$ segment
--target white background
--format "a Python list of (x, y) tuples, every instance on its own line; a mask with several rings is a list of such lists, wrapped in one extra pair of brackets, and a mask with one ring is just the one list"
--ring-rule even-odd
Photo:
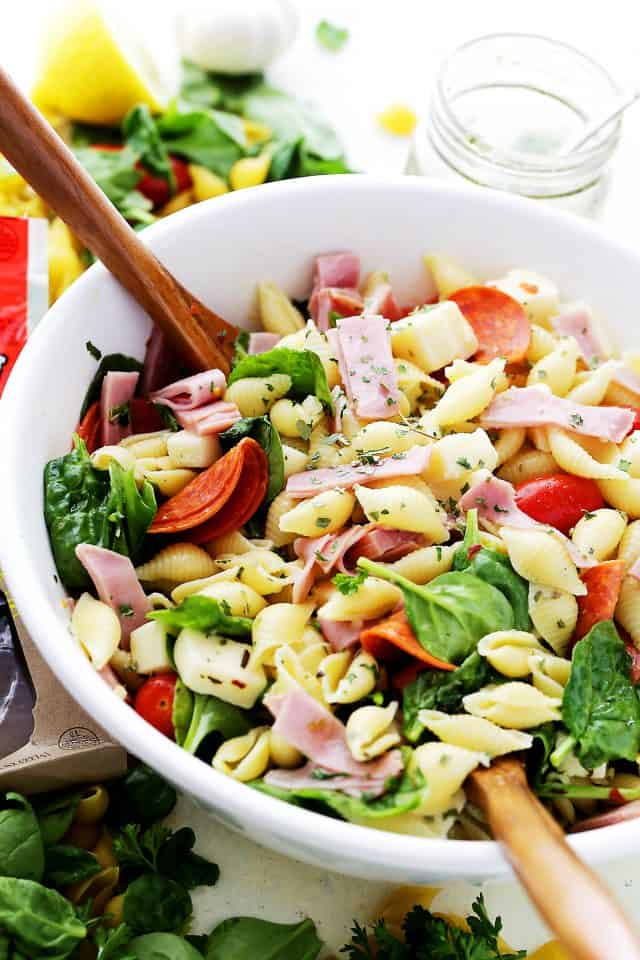
[[(624, 85), (640, 86), (640, 12), (634, 0), (532, 0), (457, 0), (442, 4), (423, 0), (298, 0), (300, 27), (295, 45), (269, 72), (274, 83), (318, 102), (342, 134), (352, 166), (360, 170), (395, 173), (404, 171), (408, 141), (389, 137), (377, 127), (376, 116), (389, 102), (405, 101), (419, 113), (425, 111), (432, 79), (442, 58), (454, 47), (475, 36), (496, 31), (531, 31), (573, 43), (603, 62)], [(352, 917), (371, 918), (389, 886), (351, 880), (300, 865), (265, 852), (224, 830), (183, 800), (179, 817), (195, 827), (201, 849), (222, 864), (222, 880), (218, 889), (198, 892), (195, 897), (200, 930), (231, 914), (245, 913), (290, 920), (301, 914), (311, 915), (334, 948), (345, 941)], [(631, 243), (636, 243), (640, 185), (640, 103), (628, 116), (603, 219), (605, 228)], [(40, 24), (56, 5), (55, 0), (1, 0), (0, 61), (28, 88), (35, 60)], [(487, 895), (490, 910), (504, 914), (507, 940), (514, 946), (529, 947), (541, 942), (545, 935), (520, 890), (514, 884), (488, 884)], [(603, 873), (633, 915), (640, 871), (630, 862), (611, 866)], [(351, 30), (350, 40), (342, 52), (334, 55), (319, 48), (314, 38), (314, 25), (324, 17)], [(179, 1), (129, 0), (128, 9), (148, 26), (173, 17)], [(469, 905), (471, 891), (463, 886), (450, 887), (437, 906), (464, 909)]]

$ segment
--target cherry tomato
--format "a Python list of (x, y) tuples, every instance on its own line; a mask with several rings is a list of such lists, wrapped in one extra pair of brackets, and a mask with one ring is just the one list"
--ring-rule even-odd
[[(169, 185), (166, 180), (146, 172), (139, 163), (136, 167), (144, 173), (136, 189), (151, 201), (155, 208), (162, 206), (169, 200), (171, 195)], [(175, 181), (175, 192), (178, 193), (190, 188), (192, 184), (192, 179), (188, 169), (188, 165), (181, 159), (171, 156), (170, 158)]]
[(172, 715), (175, 690), (177, 679), (175, 674), (166, 673), (156, 675), (147, 680), (136, 693), (134, 701), (134, 708), (145, 720), (170, 739), (174, 739), (174, 729)]
[[(136, 188), (141, 193), (150, 200), (156, 208), (161, 206), (169, 200), (171, 195), (169, 185), (166, 180), (149, 173), (142, 164), (138, 163), (135, 168), (143, 174)], [(175, 180), (175, 192), (178, 193), (192, 187), (192, 179), (186, 162), (174, 156), (169, 156)], [(113, 152), (121, 151), (124, 146), (115, 144), (94, 144), (91, 149)]]
[(516, 503), (522, 511), (537, 521), (552, 526), (567, 535), (586, 512), (591, 512), (604, 507), (604, 500), (597, 485), (593, 480), (562, 473), (556, 473), (526, 481), (516, 488)]

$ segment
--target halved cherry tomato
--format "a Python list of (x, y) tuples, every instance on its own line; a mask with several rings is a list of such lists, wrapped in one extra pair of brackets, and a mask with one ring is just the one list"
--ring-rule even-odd
[(516, 488), (516, 504), (522, 511), (537, 521), (547, 524), (566, 534), (581, 519), (585, 512), (591, 512), (604, 507), (604, 500), (596, 483), (592, 480), (564, 473), (555, 473), (524, 482)]
[(93, 453), (101, 444), (101, 425), (100, 402), (96, 400), (88, 409), (82, 421), (77, 427), (76, 432), (81, 439), (85, 442), (89, 453)]
[(462, 313), (473, 329), (480, 345), (474, 359), (480, 362), (487, 363), (497, 357), (504, 357), (509, 363), (518, 362), (525, 357), (531, 339), (531, 326), (523, 306), (516, 300), (497, 288), (478, 285), (462, 288), (451, 295), (448, 299), (456, 302)]
[(134, 701), (134, 708), (145, 720), (170, 739), (174, 739), (174, 729), (172, 715), (177, 675), (167, 673), (154, 675), (144, 683), (136, 693)]
[(400, 652), (406, 653), (429, 666), (438, 669), (449, 671), (455, 670), (455, 665), (435, 658), (419, 643), (415, 636), (404, 611), (401, 611), (360, 632), (360, 640), (362, 648), (376, 658), (382, 660), (397, 659)]
[[(141, 163), (137, 163), (136, 167), (143, 175), (135, 188), (151, 201), (155, 208), (162, 206), (170, 199), (171, 193), (169, 185), (165, 179), (154, 175), (147, 171)], [(192, 186), (192, 179), (186, 162), (172, 155), (170, 160), (175, 181), (175, 193), (188, 189)], [(123, 145), (101, 143), (92, 145), (92, 149), (110, 152), (117, 152), (123, 149)]]

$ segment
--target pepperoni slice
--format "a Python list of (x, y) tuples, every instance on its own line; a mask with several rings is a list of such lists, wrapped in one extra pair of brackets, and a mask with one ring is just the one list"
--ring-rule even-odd
[(455, 665), (439, 660), (428, 653), (417, 640), (403, 610), (360, 632), (361, 647), (377, 659), (386, 660), (397, 659), (401, 652), (405, 653), (434, 668), (450, 671), (455, 670)]
[(92, 453), (101, 446), (101, 423), (100, 402), (96, 400), (88, 409), (82, 421), (77, 427), (75, 432), (85, 443), (89, 453)]
[(601, 563), (585, 570), (581, 573), (581, 578), (587, 587), (587, 595), (577, 597), (578, 607), (578, 618), (573, 637), (574, 643), (581, 639), (599, 622), (609, 620), (613, 618), (625, 572), (624, 562), (620, 560), (614, 560)]
[(531, 327), (523, 306), (516, 300), (497, 288), (480, 285), (462, 288), (447, 298), (456, 302), (465, 318), (473, 328), (479, 343), (479, 348), (475, 356), (476, 361), (487, 363), (497, 357), (505, 357), (508, 363), (513, 363), (523, 360), (529, 347), (531, 335)]
[[(237, 529), (244, 524), (255, 511), (265, 496), (268, 478), (268, 466), (266, 454), (255, 440), (247, 437), (194, 479), (179, 493), (164, 503), (159, 509), (148, 533), (174, 533), (190, 531), (189, 539), (193, 542), (200, 542), (218, 535), (216, 531), (223, 528), (227, 532)], [(219, 522), (209, 524), (214, 518)]]

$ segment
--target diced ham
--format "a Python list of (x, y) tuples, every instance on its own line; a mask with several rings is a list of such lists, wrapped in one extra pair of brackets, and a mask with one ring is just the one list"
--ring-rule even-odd
[(561, 314), (551, 319), (551, 324), (556, 333), (562, 336), (571, 336), (576, 339), (582, 356), (587, 366), (592, 367), (606, 359), (606, 350), (597, 333), (590, 310), (582, 304), (577, 304), (569, 308)]
[(366, 485), (378, 480), (393, 479), (401, 477), (420, 475), (428, 466), (431, 455), (431, 448), (427, 446), (416, 446), (403, 453), (383, 458), (376, 458), (376, 462), (370, 464), (354, 463), (302, 472), (288, 477), (286, 493), (294, 499), (304, 499), (337, 487), (342, 489), (360, 485)]
[(633, 411), (619, 407), (609, 407), (589, 406), (553, 395), (545, 385), (527, 387), (511, 387), (496, 397), (480, 417), (481, 426), (492, 428), (531, 427), (554, 426), (580, 434), (616, 443), (621, 442), (631, 429), (634, 419)]
[(313, 288), (330, 287), (345, 287), (358, 288), (360, 275), (360, 261), (358, 255), (348, 251), (339, 252), (319, 255), (315, 257), (313, 272)]
[(176, 417), (179, 423), (183, 428), (191, 430), (202, 436), (203, 435), (217, 434), (227, 429), (241, 418), (241, 413), (235, 403), (218, 401), (192, 410), (178, 411)]
[(346, 649), (350, 649), (358, 645), (360, 641), (360, 631), (365, 628), (365, 621), (360, 619), (352, 621), (333, 621), (318, 617), (318, 622), (323, 635), (331, 647), (334, 652), (340, 652)]
[(129, 638), (132, 631), (143, 624), (150, 609), (151, 605), (141, 586), (130, 558), (110, 550), (90, 544), (81, 544), (76, 547), (76, 556), (85, 568), (94, 584), (100, 600), (112, 607), (119, 619), (122, 632), (121, 646), (125, 649), (129, 649)]
[(424, 545), (424, 537), (420, 534), (413, 532), (374, 526), (361, 537), (353, 547), (348, 550), (343, 562), (347, 569), (355, 568), (358, 557), (364, 557), (376, 561), (393, 562)]
[(348, 397), (358, 417), (369, 420), (386, 419), (397, 414), (400, 395), (386, 320), (377, 314), (343, 319), (337, 321), (338, 360), (341, 376)]
[(617, 362), (615, 372), (613, 378), (614, 382), (634, 394), (640, 395), (640, 376), (623, 362)]
[(151, 394), (150, 398), (153, 402), (163, 404), (169, 407), (176, 413), (191, 411), (209, 404), (221, 396), (226, 386), (226, 379), (221, 370), (212, 369), (175, 382)]
[(332, 772), (347, 774), (384, 781), (399, 774), (403, 768), (400, 750), (393, 750), (376, 759), (366, 763), (354, 760), (348, 746), (345, 726), (332, 714), (301, 687), (296, 687), (284, 695), (267, 694), (263, 702), (274, 716), (273, 733), (281, 736), (290, 744), (295, 747), (314, 764)]
[(330, 534), (317, 538), (310, 539), (302, 537), (296, 539), (293, 544), (296, 555), (304, 561), (304, 566), (295, 579), (292, 598), (294, 603), (303, 603), (312, 587), (318, 571), (328, 576), (335, 567), (346, 573), (343, 563), (344, 554), (362, 537), (367, 533), (371, 525), (355, 525), (338, 534)]
[(275, 769), (270, 771), (265, 775), (264, 780), (267, 785), (284, 790), (294, 790), (317, 789), (339, 791), (351, 797), (360, 798), (364, 794), (371, 797), (377, 797), (384, 793), (385, 787), (385, 780), (353, 775), (337, 776), (310, 761), (302, 767), (294, 770), (286, 769)]
[(160, 389), (163, 385), (171, 381), (179, 372), (179, 363), (166, 338), (158, 326), (154, 325), (147, 342), (143, 370), (140, 383), (141, 393), (145, 396)]
[(631, 567), (628, 572), (628, 574), (636, 579), (640, 580), (640, 556)]
[(279, 334), (261, 331), (251, 332), (249, 338), (248, 355), (254, 355), (261, 354), (275, 348), (281, 339)]
[(478, 510), (478, 518), (492, 525), (522, 528), (536, 528), (547, 531), (552, 530), (554, 535), (566, 546), (576, 566), (584, 568), (593, 566), (597, 561), (588, 558), (578, 550), (574, 543), (561, 533), (548, 525), (535, 520), (519, 508), (516, 502), (514, 487), (509, 482), (489, 474), (486, 479), (470, 488), (459, 501), (458, 506), (465, 512), (474, 508)]
[(312, 318), (319, 330), (327, 331), (333, 327), (338, 317), (351, 317), (362, 313), (364, 306), (364, 302), (358, 290), (354, 288), (320, 288), (312, 294), (309, 303), (309, 310)]
[(135, 393), (139, 377), (138, 372), (109, 371), (104, 377), (101, 390), (100, 411), (102, 426), (102, 445), (115, 445), (132, 433), (128, 406)]

